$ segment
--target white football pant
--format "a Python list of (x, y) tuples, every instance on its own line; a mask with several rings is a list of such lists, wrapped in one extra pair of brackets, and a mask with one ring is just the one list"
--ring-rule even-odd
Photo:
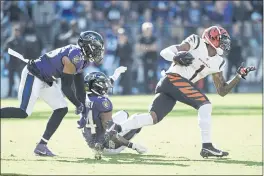
[(33, 110), (34, 106), (36, 102), (39, 97), (41, 98), (54, 110), (67, 107), (67, 103), (65, 99), (61, 90), (61, 87), (54, 81), (52, 86), (51, 87), (41, 80), (34, 76), (28, 71), (27, 66), (25, 66), (22, 72), (21, 79), (19, 87), (18, 98), (20, 102), (20, 108), (22, 109), (30, 116)]

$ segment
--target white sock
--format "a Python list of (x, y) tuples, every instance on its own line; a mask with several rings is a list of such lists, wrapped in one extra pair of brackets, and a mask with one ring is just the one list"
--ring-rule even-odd
[(149, 113), (147, 114), (137, 114), (133, 115), (121, 124), (122, 130), (123, 131), (135, 129), (150, 125), (153, 125), (153, 121), (152, 117)]
[(49, 140), (48, 140), (43, 137), (40, 139), (42, 140), (47, 143), (48, 143)]
[(201, 131), (201, 135), (202, 143), (211, 143), (211, 121), (212, 105), (210, 104), (204, 104), (206, 105), (202, 105), (198, 110), (198, 116), (199, 126)]

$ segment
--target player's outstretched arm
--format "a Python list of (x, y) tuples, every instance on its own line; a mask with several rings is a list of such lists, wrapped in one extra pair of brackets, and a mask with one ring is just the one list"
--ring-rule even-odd
[(173, 45), (164, 49), (160, 52), (160, 54), (165, 60), (169, 61), (173, 61), (174, 63), (174, 65), (188, 66), (193, 63), (192, 62), (194, 58), (193, 57), (189, 52), (190, 48), (191, 49), (190, 45), (191, 46), (188, 42), (184, 42), (178, 45)]
[(223, 72), (219, 72), (212, 75), (213, 76), (213, 80), (217, 91), (219, 95), (224, 97), (226, 95), (238, 84), (241, 78), (245, 79), (245, 78), (249, 72), (256, 70), (256, 68), (251, 66), (249, 67), (243, 67), (244, 63), (242, 63), (242, 65), (238, 68), (236, 76), (232, 79), (227, 82), (226, 83), (225, 79), (223, 75)]
[(173, 45), (172, 45), (162, 50), (161, 50), (160, 54), (165, 60), (169, 61), (173, 61), (175, 56), (179, 53), (177, 52), (184, 51), (188, 51), (190, 50), (190, 46), (189, 43), (181, 43), (183, 44)]
[(223, 72), (219, 72), (217, 73), (216, 73), (212, 75), (213, 77), (214, 84), (219, 95), (223, 97), (229, 93), (233, 88), (234, 87), (238, 84), (241, 78), (238, 74), (232, 79), (230, 81), (226, 82), (224, 76), (223, 77)]
[(64, 56), (62, 60), (64, 66), (63, 70), (63, 74), (61, 79), (62, 81), (62, 90), (66, 97), (76, 106), (76, 110), (75, 112), (76, 114), (80, 114), (83, 111), (84, 107), (82, 103), (78, 100), (74, 91), (71, 86), (73, 82), (74, 78), (74, 75), (73, 75), (76, 71), (76, 69), (74, 65), (73, 65), (68, 57)]

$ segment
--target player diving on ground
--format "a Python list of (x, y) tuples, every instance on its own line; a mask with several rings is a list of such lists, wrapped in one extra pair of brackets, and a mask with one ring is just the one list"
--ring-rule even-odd
[[(66, 101), (64, 95), (73, 103), (76, 108), (75, 113), (78, 114), (83, 113), (85, 100), (85, 95), (83, 78), (82, 74), (83, 70), (87, 67), (90, 62), (94, 62), (99, 65), (103, 60), (104, 48), (104, 42), (102, 37), (99, 33), (92, 31), (86, 31), (81, 33), (77, 43), (77, 45), (69, 45), (56, 49), (45, 54), (34, 60), (29, 60), (23, 70), (19, 87), (18, 98), (20, 102), (20, 107), (9, 107), (1, 108), (1, 118), (25, 118), (31, 115), (34, 106), (38, 98), (41, 98), (52, 108), (53, 112), (49, 119), (44, 133), (40, 141), (37, 145), (34, 151), (35, 154), (43, 156), (56, 156), (48, 149), (47, 145), (48, 141), (55, 132), (64, 117), (68, 111), (68, 106)], [(58, 78), (61, 78), (61, 87), (54, 81)], [(74, 83), (76, 91), (73, 90), (72, 85)]]
[(159, 54), (166, 60), (172, 62), (171, 66), (157, 84), (155, 92), (155, 96), (150, 108), (149, 113), (134, 115), (121, 124), (118, 124), (112, 121), (109, 121), (106, 134), (107, 138), (111, 140), (111, 132), (114, 131), (120, 132), (145, 127), (143, 126), (153, 125), (161, 121), (173, 108), (177, 101), (179, 101), (195, 108), (198, 112), (198, 123), (200, 128), (202, 144), (202, 148), (200, 154), (203, 157), (207, 157), (212, 156), (221, 157), (229, 155), (229, 153), (218, 149), (212, 144), (211, 131), (211, 122), (212, 104), (205, 94), (200, 91), (194, 84), (199, 80), (211, 74), (218, 94), (223, 97), (228, 94), (237, 84), (241, 79), (246, 77), (248, 73), (255, 70), (255, 67), (246, 67), (242, 64), (238, 69), (236, 74), (233, 79), (229, 81), (225, 81), (223, 74), (223, 71), (226, 65), (223, 57), (227, 55), (230, 50), (231, 43), (231, 39), (228, 33), (223, 27), (213, 26), (206, 29), (203, 33), (202, 38), (194, 34), (186, 38), (181, 44), (173, 45), (162, 50)]
[(120, 124), (128, 119), (128, 113), (124, 111), (119, 111), (112, 115), (112, 110), (113, 108), (112, 103), (107, 96), (108, 90), (112, 88), (115, 80), (117, 80), (121, 73), (125, 72), (127, 68), (125, 67), (120, 67), (115, 70), (114, 75), (109, 78), (104, 74), (100, 72), (93, 72), (85, 76), (84, 80), (86, 93), (87, 92), (85, 105), (86, 109), (81, 115), (81, 119), (77, 122), (79, 126), (78, 128), (82, 129), (82, 133), (85, 140), (90, 148), (94, 151), (96, 159), (100, 159), (102, 154), (117, 154), (124, 150), (127, 147), (137, 151), (139, 153), (146, 153), (146, 148), (138, 144), (133, 143), (129, 141), (142, 129), (139, 128), (130, 130), (126, 130), (118, 134), (114, 134), (112, 140), (105, 141), (104, 137), (107, 121), (112, 120), (116, 123)]

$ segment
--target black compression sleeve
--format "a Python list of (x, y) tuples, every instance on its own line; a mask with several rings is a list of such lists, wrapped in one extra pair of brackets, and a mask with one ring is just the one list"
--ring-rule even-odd
[(85, 100), (86, 96), (84, 86), (84, 81), (83, 74), (81, 73), (77, 73), (79, 74), (74, 75), (74, 81), (76, 93), (76, 95), (79, 101), (83, 103), (84, 104), (85, 104)]
[(66, 97), (77, 107), (78, 107), (82, 104), (81, 103), (77, 98), (73, 89), (72, 90), (73, 79), (74, 75), (70, 74), (63, 73), (63, 75), (61, 79), (62, 86), (62, 90)]

